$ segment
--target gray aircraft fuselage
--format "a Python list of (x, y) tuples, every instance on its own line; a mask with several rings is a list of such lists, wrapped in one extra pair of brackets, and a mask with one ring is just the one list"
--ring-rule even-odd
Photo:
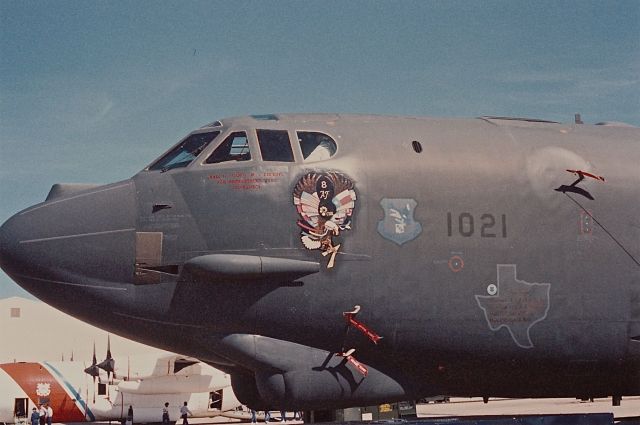
[[(640, 128), (567, 124), (495, 118), (463, 119), (301, 114), (225, 119), (195, 131), (155, 162), (129, 180), (103, 186), (54, 185), (46, 201), (14, 215), (0, 229), (0, 265), (18, 284), (44, 301), (76, 317), (125, 337), (201, 359), (230, 373), (238, 399), (257, 408), (303, 409), (354, 406), (434, 395), (530, 397), (640, 395)], [(353, 349), (351, 356), (335, 355)]]

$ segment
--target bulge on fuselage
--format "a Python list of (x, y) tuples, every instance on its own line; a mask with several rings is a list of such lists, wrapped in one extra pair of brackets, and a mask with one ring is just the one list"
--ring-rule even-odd
[[(257, 116), (220, 120), (193, 132), (131, 179), (101, 187), (56, 186), (46, 201), (14, 216), (0, 230), (2, 268), (19, 284), (43, 300), (86, 321), (152, 345), (198, 357), (231, 373), (239, 400), (255, 405), (292, 408), (349, 405), (431, 395), (575, 396), (639, 394), (640, 390), (640, 296), (639, 267), (640, 133), (637, 128), (567, 124), (498, 118), (462, 119), (301, 114)], [(348, 320), (357, 305), (359, 328)]]

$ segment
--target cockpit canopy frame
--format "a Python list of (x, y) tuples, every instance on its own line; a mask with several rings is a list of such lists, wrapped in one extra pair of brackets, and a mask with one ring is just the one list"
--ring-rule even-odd
[[(164, 172), (197, 164), (199, 166), (218, 166), (222, 164), (249, 161), (274, 162), (314, 162), (326, 160), (334, 156), (339, 149), (334, 137), (321, 130), (299, 128), (292, 129), (284, 127), (281, 121), (271, 119), (272, 114), (255, 119), (260, 122), (253, 126), (228, 124), (226, 128), (222, 121), (215, 121), (189, 134), (148, 166), (144, 171), (157, 171)], [(269, 126), (268, 121), (278, 124)]]

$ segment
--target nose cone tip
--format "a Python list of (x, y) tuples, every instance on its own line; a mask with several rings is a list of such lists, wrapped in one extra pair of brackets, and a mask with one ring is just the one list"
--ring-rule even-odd
[(32, 237), (33, 225), (23, 214), (19, 213), (11, 217), (0, 226), (0, 268), (14, 280), (15, 282), (24, 287), (18, 278), (29, 273), (25, 272), (29, 270), (34, 260), (32, 253), (22, 241)]
[(8, 226), (7, 223), (9, 222), (4, 222), (0, 227), (0, 266), (3, 266), (8, 256), (9, 248)]
[(13, 255), (18, 242), (15, 230), (15, 216), (10, 218), (0, 226), (0, 268), (9, 274), (11, 266), (14, 262)]

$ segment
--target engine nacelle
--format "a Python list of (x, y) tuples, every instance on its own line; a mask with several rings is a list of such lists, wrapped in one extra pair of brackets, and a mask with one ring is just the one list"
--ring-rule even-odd
[(369, 367), (369, 372), (367, 376), (357, 376), (358, 372), (344, 371), (348, 366), (343, 364), (335, 370), (328, 371), (301, 370), (269, 375), (265, 373), (256, 373), (256, 382), (259, 393), (263, 400), (275, 408), (289, 410), (304, 410), (325, 409), (329, 400), (332, 406), (343, 407), (371, 405), (404, 400), (410, 398), (401, 385), (389, 377)]
[(236, 396), (241, 403), (255, 410), (266, 410), (270, 408), (269, 404), (261, 397), (256, 383), (256, 379), (253, 373), (247, 372), (249, 373), (235, 373), (231, 374), (231, 380), (233, 391)]
[(224, 350), (246, 368), (248, 373), (244, 374), (232, 374), (232, 382), (233, 388), (240, 401), (255, 409), (313, 410), (326, 408), (327, 402), (336, 407), (344, 407), (368, 405), (409, 399), (414, 396), (397, 380), (368, 365), (367, 377), (348, 363), (347, 359), (326, 351), (298, 344), (255, 335), (231, 335), (223, 339)]

